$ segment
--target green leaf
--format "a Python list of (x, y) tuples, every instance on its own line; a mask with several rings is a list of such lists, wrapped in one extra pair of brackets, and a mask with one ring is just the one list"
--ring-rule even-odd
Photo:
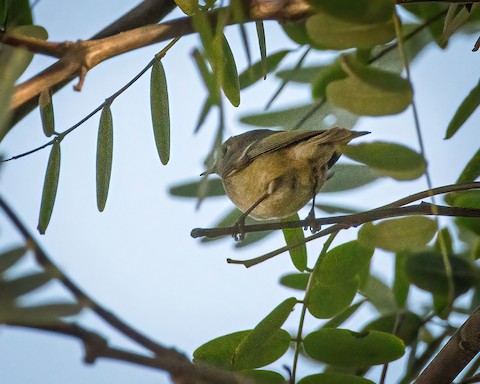
[(349, 306), (353, 300), (359, 286), (359, 279), (357, 275), (366, 265), (368, 265), (373, 254), (373, 249), (362, 246), (358, 241), (351, 241), (334, 248), (325, 254), (314, 269), (311, 288), (308, 293), (307, 306), (310, 313), (317, 318), (329, 318), (337, 314)]
[[(280, 127), (286, 130), (290, 130), (295, 128), (301, 120), (315, 108), (318, 107), (314, 104), (309, 104), (275, 111), (258, 113), (241, 117), (240, 121), (245, 124), (263, 127)], [(350, 128), (354, 126), (359, 118), (347, 111), (342, 110), (327, 103), (321, 108), (311, 115), (309, 119), (301, 126), (302, 130), (315, 130), (328, 129), (334, 126), (340, 126), (344, 128)]]
[(340, 245), (327, 252), (320, 261), (314, 273), (314, 283), (318, 282), (322, 285), (334, 286), (338, 284), (344, 284), (347, 280), (354, 279), (364, 266), (368, 265), (373, 254), (373, 249), (360, 243), (359, 241), (351, 241)]
[(480, 175), (480, 148), (469, 161), (463, 170), (456, 182), (457, 183), (462, 183), (475, 181)]
[(202, 54), (196, 48), (192, 54), (195, 60), (197, 67), (206, 86), (209, 94), (207, 101), (210, 101), (210, 104), (219, 105), (221, 104), (221, 100), (220, 89), (214, 76), (210, 71), (204, 58)]
[(477, 108), (480, 104), (480, 81), (470, 92), (462, 102), (456, 111), (454, 115), (447, 128), (445, 139), (451, 138), (461, 127), (473, 113)]
[(387, 285), (375, 276), (370, 275), (367, 280), (365, 284), (360, 287), (360, 293), (365, 296), (374, 307), (381, 313), (390, 313), (396, 310), (396, 307), (392, 291)]
[(436, 222), (432, 219), (421, 216), (410, 216), (394, 219), (384, 220), (377, 224), (369, 223), (365, 223), (360, 230), (358, 234), (358, 238), (361, 243), (367, 246), (383, 249), (389, 251), (396, 252), (404, 250), (415, 249), (425, 246), (434, 236), (437, 230)]
[(16, 299), (20, 296), (27, 294), (43, 286), (48, 283), (52, 280), (52, 276), (45, 272), (39, 272), (24, 276), (11, 280), (5, 281), (0, 283), (1, 298), (4, 299), (8, 298), (10, 300)]
[(322, 193), (341, 192), (361, 187), (370, 183), (376, 180), (380, 177), (373, 169), (365, 165), (336, 163), (332, 169), (334, 173), (332, 177), (328, 180), (320, 191)]
[(266, 50), (266, 42), (264, 26), (263, 21), (255, 21), (255, 23), (260, 52), (261, 56), (261, 62), (262, 72), (264, 80), (266, 79), (267, 75), (267, 68), (266, 57), (267, 59)]
[(287, 287), (294, 289), (301, 290), (305, 290), (307, 286), (310, 275), (310, 273), (290, 273), (288, 274), (282, 275), (279, 281), (279, 283)]
[(418, 178), (424, 174), (426, 169), (426, 162), (420, 154), (407, 147), (398, 144), (382, 142), (373, 142), (354, 145), (350, 145), (345, 148), (343, 152), (346, 156), (356, 161), (366, 164), (375, 170), (378, 174), (388, 176), (398, 180), (413, 180)]
[(375, 330), (389, 333), (393, 333), (395, 328), (396, 328), (395, 336), (401, 338), (406, 345), (411, 345), (417, 338), (419, 330), (423, 325), (422, 319), (414, 313), (410, 312), (403, 312), (398, 314), (394, 313), (381, 316), (370, 322), (361, 330), (364, 331)]
[(212, 107), (214, 104), (210, 98), (209, 96), (205, 101), (200, 114), (196, 125), (193, 133), (197, 133), (200, 129), (201, 127), (204, 123), (209, 113), (212, 109)]
[(444, 28), (439, 40), (439, 44), (442, 48), (447, 46), (449, 38), (453, 35), (453, 33), (457, 30), (468, 20), (470, 15), (470, 11), (462, 4), (450, 4), (447, 14), (445, 18)]
[(195, 14), (198, 9), (198, 0), (174, 0), (175, 3), (186, 15), (191, 16)]
[(233, 361), (233, 365), (238, 369), (257, 368), (268, 364), (278, 359), (287, 351), (291, 338), (288, 333), (280, 328), (284, 323), (292, 311), (297, 302), (296, 298), (292, 297), (284, 301), (280, 304), (268, 315), (246, 336), (235, 350)]
[(241, 371), (240, 373), (245, 376), (249, 377), (253, 379), (255, 384), (284, 384), (286, 380), (282, 375), (278, 373), (273, 371), (263, 370), (248, 370), (246, 371)]
[(74, 316), (80, 312), (83, 308), (80, 304), (62, 303), (57, 303), (51, 304), (19, 308), (12, 308), (0, 310), (0, 322), (19, 322), (25, 324), (37, 325), (50, 324), (55, 324), (59, 322), (62, 317)]
[(19, 247), (13, 248), (3, 252), (0, 255), (0, 275), (6, 271), (11, 267), (21, 260), (28, 250), (27, 246), (21, 246)]
[(308, 66), (303, 66), (297, 69), (291, 68), (279, 71), (275, 73), (275, 76), (282, 80), (286, 80), (287, 79), (291, 82), (306, 84), (314, 83), (319, 75), (320, 77), (322, 73), (332, 66), (332, 64), (328, 65)]
[(102, 213), (105, 207), (108, 195), (111, 175), (113, 154), (113, 123), (111, 111), (109, 105), (105, 105), (102, 110), (99, 125), (97, 143), (96, 175), (97, 197), (97, 208)]
[(416, 16), (420, 21), (425, 22), (436, 17), (436, 21), (428, 23), (427, 27), (429, 31), (437, 43), (443, 31), (443, 26), (442, 21), (444, 20), (444, 16), (439, 17), (440, 14), (447, 9), (448, 6), (444, 4), (432, 2), (427, 3), (418, 3), (404, 4), (403, 8), (407, 10)]
[(216, 338), (207, 342), (196, 349), (193, 353), (194, 363), (197, 364), (207, 364), (216, 366), (225, 369), (230, 370), (234, 369), (233, 364), (233, 358), (236, 349), (240, 344), (253, 330), (246, 330), (233, 333)]
[(307, 18), (306, 25), (306, 29), (309, 36), (315, 43), (326, 48), (340, 50), (351, 48), (367, 49), (377, 45), (383, 45), (394, 39), (395, 35), (394, 25), (392, 19), (383, 22), (373, 23), (361, 23), (354, 21), (343, 20), (330, 14), (319, 12)]
[(324, 212), (330, 214), (335, 214), (339, 213), (350, 214), (358, 213), (360, 210), (355, 208), (339, 206), (340, 205), (326, 204), (317, 204), (316, 202), (315, 207)]
[(157, 150), (162, 164), (165, 165), (168, 163), (170, 156), (170, 124), (169, 107), (167, 83), (164, 69), (161, 60), (156, 60), (153, 65), (151, 75), (150, 91), (151, 99), (151, 111), (153, 131)]
[(302, 378), (297, 384), (373, 384), (375, 383), (365, 378), (345, 373), (330, 372), (326, 373), (323, 373), (311, 375)]
[(396, 304), (400, 308), (405, 308), (407, 301), (410, 285), (405, 273), (405, 266), (406, 260), (409, 254), (406, 252), (398, 252), (395, 256), (395, 272), (394, 281), (392, 289)]
[(336, 106), (342, 108), (359, 115), (374, 116), (382, 116), (396, 114), (402, 112), (411, 104), (413, 97), (413, 93), (410, 84), (407, 80), (396, 74), (363, 64), (353, 59), (343, 56), (342, 65), (343, 70), (349, 75), (346, 78), (329, 82), (326, 88), (327, 99)]
[[(244, 89), (252, 85), (264, 76), (262, 65), (263, 67), (263, 62), (259, 61), (243, 72), (239, 75), (239, 79), (240, 89)], [(269, 73), (275, 70), (283, 59), (290, 51), (288, 50), (282, 50), (266, 57), (266, 72)]]
[[(21, 25), (28, 25), (33, 23), (33, 20), (29, 0), (17, 0), (13, 1), (8, 1), (8, 7), (5, 8), (8, 13), (5, 18), (7, 23), (5, 27), (8, 29), (14, 26)], [(0, 20), (1, 24), (5, 20)], [(4, 1), (4, 7), (6, 5)]]
[(52, 146), (48, 162), (44, 183), (38, 224), (37, 228), (41, 234), (44, 234), (50, 221), (55, 202), (58, 185), (60, 170), (61, 158), (60, 143), (56, 140)]
[(305, 352), (313, 358), (322, 362), (336, 366), (355, 367), (363, 367), (381, 364), (393, 361), (403, 356), (405, 350), (405, 346), (402, 340), (390, 334), (377, 331), (371, 331), (359, 333), (344, 329), (326, 328), (308, 334), (304, 339)]
[[(442, 257), (440, 253), (432, 251), (426, 251), (410, 255), (406, 261), (405, 268), (406, 275), (410, 282), (419, 288), (437, 295), (448, 295), (448, 281)], [(449, 259), (452, 270), (455, 296), (458, 296), (468, 291), (478, 280), (478, 270), (472, 263), (463, 258), (456, 256), (450, 255)]]
[[(286, 228), (282, 229), (285, 240), (287, 246), (291, 246), (294, 244), (304, 243), (299, 246), (294, 247), (289, 249), (289, 253), (292, 261), (295, 267), (301, 272), (305, 271), (307, 267), (307, 250), (306, 248), (304, 232), (302, 228)], [(300, 220), (298, 214), (293, 215), (293, 216), (283, 220), (284, 222), (292, 221), (296, 221)]]
[[(187, 182), (174, 186), (170, 187), (169, 192), (171, 195), (179, 197), (196, 198), (198, 197), (199, 187), (201, 182), (194, 181), (192, 182)], [(206, 197), (225, 196), (225, 191), (222, 182), (220, 178), (208, 178), (208, 190), (205, 196)]]
[(357, 0), (353, 2), (350, 0), (308, 0), (308, 2), (317, 10), (336, 17), (340, 19), (352, 21), (360, 23), (375, 23), (389, 21), (393, 16), (395, 2), (392, 0)]
[(315, 43), (310, 37), (307, 31), (306, 24), (306, 20), (300, 20), (298, 21), (287, 21), (281, 24), (281, 26), (286, 34), (291, 40), (300, 45), (309, 45), (315, 48), (320, 49), (325, 49), (320, 45)]
[(325, 319), (333, 317), (346, 309), (352, 302), (359, 286), (359, 280), (357, 276), (340, 282), (335, 285), (324, 285), (318, 282), (318, 280), (314, 281), (309, 291), (307, 306), (310, 313), (316, 318)]
[(327, 87), (331, 82), (344, 79), (348, 76), (343, 69), (339, 62), (335, 62), (335, 63), (320, 70), (312, 83), (312, 94), (314, 99), (322, 99), (327, 97), (326, 91)]
[(323, 325), (321, 328), (336, 328), (339, 326), (351, 317), (365, 301), (366, 300), (362, 300), (352, 305), (345, 309)]
[(43, 89), (40, 94), (39, 99), (39, 105), (41, 116), (43, 130), (45, 135), (48, 137), (52, 136), (54, 132), (54, 114), (52, 101), (50, 89)]

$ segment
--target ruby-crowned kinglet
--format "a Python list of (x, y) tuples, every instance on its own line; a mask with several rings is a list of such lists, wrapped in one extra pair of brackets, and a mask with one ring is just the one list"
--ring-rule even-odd
[[(226, 193), (233, 202), (244, 214), (242, 219), (249, 215), (256, 219), (284, 218), (293, 215), (313, 198), (332, 174), (329, 170), (339, 158), (343, 149), (349, 141), (370, 132), (355, 132), (342, 128), (333, 128), (328, 130), (310, 131), (276, 131), (264, 129), (250, 131), (230, 138), (223, 144), (212, 169), (209, 173), (216, 173), (221, 177)], [(311, 213), (314, 219), (313, 207)]]

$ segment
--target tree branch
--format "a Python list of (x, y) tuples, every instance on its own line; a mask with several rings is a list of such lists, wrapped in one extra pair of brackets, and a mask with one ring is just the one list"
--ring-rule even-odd
[(480, 308), (477, 308), (457, 331), (453, 335), (447, 343), (420, 375), (415, 382), (415, 384), (428, 384), (432, 383), (441, 384), (450, 384), (455, 378), (465, 367), (480, 351)]

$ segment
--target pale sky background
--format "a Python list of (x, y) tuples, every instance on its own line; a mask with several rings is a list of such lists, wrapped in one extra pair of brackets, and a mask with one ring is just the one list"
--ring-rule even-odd
[[(203, 170), (203, 159), (214, 138), (216, 119), (211, 117), (196, 137), (192, 133), (206, 94), (189, 53), (199, 42), (195, 35), (183, 38), (163, 59), (169, 87), (172, 129), (172, 155), (168, 167), (161, 166), (154, 144), (150, 120), (149, 73), (116, 100), (112, 107), (115, 134), (113, 171), (108, 202), (104, 213), (97, 212), (95, 196), (95, 152), (99, 114), (62, 141), (62, 162), (59, 188), (52, 220), (45, 236), (40, 236), (36, 231), (43, 182), (49, 149), (1, 166), (0, 191), (54, 260), (71, 278), (108, 309), (156, 340), (190, 355), (198, 346), (211, 339), (235, 331), (252, 328), (287, 296), (303, 296), (276, 283), (282, 274), (295, 271), (287, 253), (251, 269), (227, 264), (226, 258), (251, 258), (284, 245), (280, 232), (254, 247), (236, 250), (232, 238), (205, 245), (190, 237), (191, 228), (210, 226), (234, 206), (225, 198), (209, 199), (195, 212), (195, 201), (169, 197), (168, 188), (183, 181), (196, 179)], [(431, 47), (413, 66), (412, 73), (431, 175), (435, 186), (453, 183), (461, 170), (478, 148), (478, 113), (472, 116), (463, 129), (451, 140), (443, 141), (446, 126), (460, 102), (477, 82), (480, 71), (479, 53), (470, 52), (478, 36), (456, 37), (447, 50)], [(0, 327), (0, 369), (3, 384), (40, 383), (167, 383), (166, 376), (150, 369), (103, 361), (91, 366), (82, 364), (82, 346), (77, 340), (25, 330)], [(158, 44), (104, 62), (89, 72), (82, 93), (73, 92), (71, 84), (54, 96), (56, 128), (60, 132), (77, 122), (139, 72), (165, 44)], [(35, 23), (47, 28), (52, 41), (86, 39), (138, 3), (124, 0), (106, 2), (87, 0), (81, 2), (42, 0), (34, 10)], [(385, 179), (349, 193), (319, 196), (319, 200), (367, 208), (372, 208), (426, 188), (425, 178), (410, 182), (401, 182)], [(374, 119), (363, 118), (355, 129), (372, 131), (365, 141), (388, 140), (418, 148), (411, 108), (399, 115)], [(227, 107), (227, 136), (244, 132), (246, 127), (237, 122), (240, 115), (262, 109), (279, 83), (273, 76), (243, 93), (240, 108)], [(39, 114), (37, 109), (14, 128), (1, 145), (0, 152), (7, 157), (29, 150), (47, 141), (42, 132)], [(129, 341), (113, 332), (86, 310), (79, 318), (79, 322), (106, 335), (112, 344), (133, 348)], [(275, 22), (266, 22), (267, 50), (273, 52), (286, 47), (295, 48)], [(273, 107), (307, 103), (310, 99), (309, 87), (290, 85)], [(5, 248), (21, 242), (19, 235), (4, 218), (0, 215), (0, 247)], [(236, 26), (226, 30), (240, 71), (245, 68), (246, 62)], [(373, 269), (388, 282), (392, 275), (392, 258), (379, 253), (374, 256)], [(62, 289), (53, 284), (32, 300), (67, 297)], [(28, 78), (53, 60), (38, 56), (29, 68), (24, 78)], [(299, 306), (283, 328), (292, 332), (297, 329)], [(323, 244), (323, 240), (309, 245), (310, 267)], [(259, 56), (254, 25), (248, 26), (256, 62)], [(355, 230), (350, 230), (336, 237), (335, 245), (355, 237)], [(418, 292), (411, 300), (417, 310), (427, 296)], [(364, 317), (346, 325), (356, 329), (367, 321), (368, 311), (363, 311)], [(389, 378), (392, 384), (401, 365), (394, 363)], [(301, 52), (296, 52), (283, 63), (290, 68)], [(301, 376), (315, 372), (303, 363), (299, 372)], [(309, 57), (308, 64), (316, 63), (323, 56), (314, 54)], [(309, 317), (306, 332), (320, 323)], [(29, 269), (33, 263), (24, 263), (15, 273)], [(281, 361), (291, 366), (291, 354)], [(378, 381), (378, 371), (373, 371), (371, 378)], [(278, 362), (273, 367), (285, 375)], [(169, 17), (178, 17), (182, 14), (177, 10)]]

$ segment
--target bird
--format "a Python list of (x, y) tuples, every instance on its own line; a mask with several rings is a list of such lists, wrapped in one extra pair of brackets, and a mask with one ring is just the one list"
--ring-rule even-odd
[[(223, 143), (217, 154), (212, 168), (203, 174), (215, 173), (220, 176), (227, 196), (243, 213), (236, 222), (241, 240), (244, 236), (242, 230), (245, 219), (248, 215), (258, 220), (279, 219), (290, 217), (306, 205), (312, 198), (314, 205), (316, 195), (328, 179), (333, 176), (332, 167), (340, 157), (343, 149), (352, 139), (371, 133), (364, 131), (353, 131), (343, 128), (336, 127), (326, 130), (298, 130), (292, 131), (263, 129), (253, 130), (230, 138)], [(314, 230), (315, 215), (313, 206), (307, 218), (311, 223), (310, 228)]]

